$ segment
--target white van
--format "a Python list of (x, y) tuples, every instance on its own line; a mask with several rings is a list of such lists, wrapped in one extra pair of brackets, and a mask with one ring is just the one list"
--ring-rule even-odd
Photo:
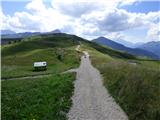
[(43, 61), (44, 62), (34, 62), (34, 64), (33, 65), (35, 70), (46, 70), (47, 68), (47, 62)]

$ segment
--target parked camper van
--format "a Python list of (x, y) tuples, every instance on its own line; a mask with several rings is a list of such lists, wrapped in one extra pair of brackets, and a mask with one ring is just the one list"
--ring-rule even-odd
[(35, 71), (42, 70), (46, 70), (47, 68), (47, 62), (43, 61), (44, 62), (34, 62), (33, 66), (34, 64), (34, 69)]

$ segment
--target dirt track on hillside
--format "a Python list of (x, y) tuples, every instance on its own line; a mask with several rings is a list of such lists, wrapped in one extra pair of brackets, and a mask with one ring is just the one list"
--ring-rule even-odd
[(87, 52), (84, 52), (84, 56), (82, 56), (81, 60), (81, 64), (79, 68), (77, 70), (77, 75), (74, 87), (75, 87), (74, 94), (72, 98), (73, 104), (68, 114), (68, 119), (71, 120), (128, 120), (127, 116), (126, 115), (120, 107), (115, 103), (113, 99), (109, 94), (106, 89), (102, 84), (101, 76), (100, 75), (99, 71), (92, 66), (90, 61), (89, 56)]

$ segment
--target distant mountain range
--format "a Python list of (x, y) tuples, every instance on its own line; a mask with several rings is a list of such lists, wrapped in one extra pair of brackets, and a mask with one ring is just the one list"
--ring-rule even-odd
[(12, 34), (16, 34), (16, 32), (9, 30), (1, 30), (1, 35)]
[(16, 33), (12, 31), (8, 30), (2, 30), (1, 33), (1, 37), (4, 38), (23, 38), (32, 36), (36, 35), (47, 34), (60, 33), (62, 32), (58, 29), (57, 29), (55, 30), (54, 30), (50, 32), (30, 32)]
[(113, 41), (107, 38), (103, 37), (99, 37), (99, 38), (92, 40), (92, 41), (102, 45), (104, 45), (113, 49), (125, 52), (138, 56), (145, 56), (155, 59), (160, 59), (160, 58), (159, 56), (154, 53), (156, 52), (145, 50), (147, 49), (135, 48), (130, 48), (123, 45), (119, 43)]
[(46, 35), (51, 34), (60, 33), (62, 32), (58, 29), (54, 30), (50, 32), (30, 32), (16, 33), (10, 30), (1, 30), (1, 44), (6, 44), (10, 41), (12, 41), (19, 40), (24, 38), (33, 36), (38, 35)]
[(56, 29), (54, 30), (48, 33), (60, 33), (62, 32), (58, 29)]
[(125, 40), (121, 39), (117, 39), (119, 40), (114, 40), (114, 41), (127, 47), (133, 48), (137, 48), (139, 46), (145, 44), (141, 42), (135, 43), (129, 42)]
[(139, 48), (144, 50), (149, 51), (155, 54), (160, 58), (160, 41), (154, 41), (146, 43), (141, 43), (143, 42), (137, 43), (133, 43), (120, 39), (119, 40), (115, 40), (115, 42), (116, 42), (123, 45), (127, 47), (134, 48)]
[(153, 42), (149, 42), (139, 46), (138, 48), (148, 51), (149, 51), (155, 54), (160, 58), (160, 41), (151, 41)]

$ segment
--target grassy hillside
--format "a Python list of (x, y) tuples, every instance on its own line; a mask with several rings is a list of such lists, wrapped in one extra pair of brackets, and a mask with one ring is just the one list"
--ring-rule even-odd
[[(116, 51), (113, 50), (105, 47), (103, 47), (95, 43), (89, 42), (79, 37), (73, 35), (61, 34), (54, 34), (52, 35), (47, 35), (31, 37), (24, 40), (20, 42), (8, 45), (6, 45), (2, 46), (2, 78), (8, 78), (25, 76), (32, 75), (37, 75), (54, 73), (58, 73), (74, 67), (77, 67), (79, 63), (79, 54), (75, 51), (75, 47), (80, 43), (81, 43), (96, 49), (96, 50), (109, 55), (113, 57), (120, 58), (127, 58), (131, 59), (136, 57), (129, 54)], [(33, 63), (37, 61), (47, 61), (48, 66), (46, 71), (33, 72)], [(60, 61), (59, 56), (62, 56), (62, 59)]]
[(2, 92), (1, 90), (2, 97), (2, 101), (1, 108), (2, 112), (1, 116), (3, 120), (67, 120), (66, 115), (68, 112), (71, 105), (71, 98), (73, 90), (73, 80), (75, 80), (75, 75), (70, 73), (70, 74), (53, 75), (48, 77), (36, 78), (27, 79), (23, 80), (19, 79), (17, 80), (3, 81), (2, 84)]
[(104, 86), (108, 89), (110, 93), (115, 99), (118, 104), (122, 107), (129, 117), (130, 120), (159, 120), (160, 118), (160, 87), (160, 61), (143, 60), (133, 59), (125, 59), (129, 57), (122, 56), (118, 58), (113, 57), (108, 54), (102, 54), (106, 52), (101, 53), (96, 51), (95, 49), (85, 46), (84, 49), (88, 50), (91, 56), (90, 57), (92, 61), (92, 64), (99, 69), (102, 75), (104, 80), (103, 82)]
[[(2, 47), (2, 78), (6, 78), (24, 76), (41, 74), (58, 73), (71, 68), (76, 67), (79, 65), (79, 55), (75, 50), (75, 48), (79, 41), (75, 41), (70, 38), (72, 37), (63, 36), (58, 34), (58, 35), (41, 36), (29, 38), (24, 41), (17, 43), (9, 45), (6, 45)], [(33, 63), (37, 61), (47, 61), (48, 64), (47, 71), (34, 72), (33, 70)]]
[[(2, 81), (2, 119), (5, 120), (14, 120), (12, 119), (21, 120), (67, 120), (66, 115), (71, 105), (71, 98), (73, 91), (73, 82), (75, 79), (75, 74), (61, 74), (62, 72), (72, 68), (78, 67), (80, 62), (80, 53), (76, 52), (75, 48), (80, 42), (73, 40), (72, 36), (57, 34), (51, 35), (39, 36), (28, 38), (20, 42), (2, 46), (2, 78), (14, 78), (11, 80), (6, 80)], [(36, 61), (47, 61), (47, 71), (34, 71), (33, 64)], [(32, 75), (42, 75), (45, 74), (52, 74), (48, 77), (42, 76), (38, 78), (32, 78)], [(14, 77), (22, 77), (24, 76), (30, 76), (30, 78), (22, 79), (21, 78), (17, 79)]]

